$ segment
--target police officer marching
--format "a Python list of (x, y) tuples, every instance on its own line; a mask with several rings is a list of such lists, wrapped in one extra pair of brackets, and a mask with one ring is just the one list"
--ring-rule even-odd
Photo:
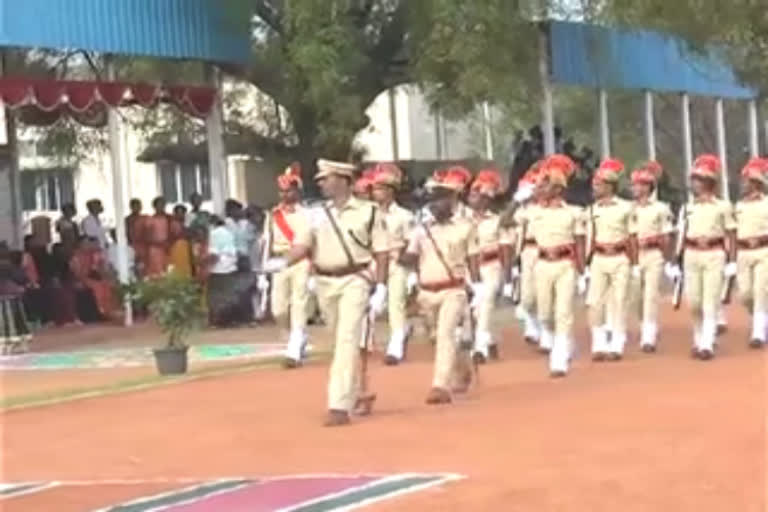
[(735, 206), (737, 246), (737, 280), (741, 300), (752, 317), (752, 329), (750, 346), (754, 348), (762, 348), (767, 340), (766, 336), (768, 328), (768, 195), (768, 158), (753, 158), (744, 167), (741, 173), (742, 179), (742, 196)]
[[(295, 368), (301, 364), (307, 341), (306, 331), (309, 297), (309, 287), (311, 264), (308, 258), (304, 258), (274, 274), (271, 292), (271, 310), (279, 326), (289, 327), (288, 343), (285, 352), (284, 367)], [(293, 163), (277, 180), (280, 202), (269, 214), (265, 228), (266, 242), (264, 249), (268, 258), (281, 257), (291, 252), (296, 239), (296, 234), (305, 232), (309, 225), (308, 211), (300, 204), (302, 183), (300, 166)], [(263, 293), (267, 292), (269, 285), (265, 274), (258, 277), (258, 286)]]
[(587, 228), (590, 234), (588, 244), (591, 253), (586, 256), (591, 260), (589, 270), (590, 281), (587, 299), (592, 337), (592, 349), (593, 361), (618, 360), (622, 358), (627, 338), (627, 317), (630, 273), (634, 278), (640, 276), (637, 264), (637, 237), (632, 204), (616, 196), (620, 173), (625, 169), (623, 163), (615, 159), (607, 159), (601, 163), (593, 178), (594, 203), (589, 209), (587, 217)]
[(378, 164), (372, 170), (370, 177), (372, 188), (372, 197), (378, 206), (388, 235), (388, 243), (390, 251), (388, 287), (388, 321), (390, 328), (390, 336), (387, 348), (385, 363), (391, 366), (396, 365), (403, 361), (406, 355), (406, 342), (408, 331), (406, 312), (408, 293), (408, 270), (400, 264), (399, 259), (407, 243), (406, 239), (413, 227), (413, 214), (395, 201), (395, 195), (402, 183), (402, 171), (393, 164)]
[[(584, 241), (585, 229), (582, 209), (566, 203), (563, 196), (570, 179), (576, 171), (576, 164), (568, 156), (557, 154), (549, 157), (541, 166), (546, 185), (541, 205), (533, 210), (527, 220), (531, 234), (535, 237), (539, 252), (536, 267), (537, 313), (541, 330), (542, 344), (552, 347), (549, 356), (549, 368), (551, 377), (563, 377), (568, 373), (573, 346), (573, 331), (577, 275), (584, 276)], [(581, 276), (578, 280), (579, 291), (584, 292), (586, 281)]]
[(414, 229), (407, 248), (401, 259), (403, 265), (418, 269), (419, 281), (419, 291), (418, 300), (421, 308), (437, 320), (437, 337), (432, 387), (425, 402), (433, 405), (451, 403), (453, 393), (466, 392), (472, 378), (468, 357), (460, 351), (455, 334), (468, 300), (466, 288), (467, 279), (471, 278), (473, 295), (473, 309), (484, 300), (486, 289), (480, 278), (478, 263), (479, 249), (475, 226), (470, 220), (455, 215), (456, 198), (465, 186), (465, 177), (459, 172), (449, 171), (435, 174), (430, 184), (431, 197), (430, 202), (431, 218), (421, 223)]
[(681, 209), (678, 229), (684, 236), (684, 278), (686, 294), (692, 314), (694, 330), (692, 356), (704, 360), (710, 360), (714, 355), (718, 311), (721, 303), (724, 279), (736, 276), (736, 224), (731, 203), (716, 197), (716, 189), (721, 166), (720, 158), (709, 153), (696, 158), (691, 171), (692, 200)]
[(477, 318), (474, 336), (474, 358), (482, 364), (489, 359), (495, 360), (499, 358), (498, 345), (491, 332), (491, 318), (495, 305), (496, 296), (503, 284), (503, 296), (511, 298), (512, 294), (511, 270), (513, 237), (509, 230), (500, 226), (500, 216), (490, 210), (490, 204), (502, 191), (501, 175), (494, 169), (480, 170), (472, 182), (467, 200), (471, 215), (471, 220), (475, 223), (480, 251), (479, 259), (481, 279), (485, 286), (485, 294), (477, 309)]
[(665, 271), (670, 278), (675, 278), (674, 273), (671, 269), (671, 262), (673, 253), (672, 234), (674, 230), (674, 218), (669, 205), (654, 198), (653, 195), (662, 172), (662, 166), (652, 160), (634, 171), (631, 176), (634, 201), (634, 222), (637, 231), (639, 275), (633, 280), (630, 288), (637, 303), (641, 321), (640, 343), (642, 352), (655, 353), (658, 341), (658, 317), (661, 281)]
[[(366, 380), (361, 373), (360, 342), (367, 310), (379, 315), (386, 308), (389, 261), (387, 234), (377, 207), (373, 204), (353, 197), (352, 188), (355, 166), (348, 164), (319, 159), (316, 179), (327, 202), (312, 210), (308, 229), (296, 233), (293, 248), (283, 257), (270, 259), (265, 265), (265, 272), (278, 272), (311, 255), (316, 275), (316, 285), (319, 305), (328, 326), (336, 338), (328, 386), (328, 415), (325, 426), (337, 426), (349, 423), (351, 412), (369, 414), (373, 395), (360, 395)], [(376, 277), (372, 280), (369, 269), (375, 258)]]

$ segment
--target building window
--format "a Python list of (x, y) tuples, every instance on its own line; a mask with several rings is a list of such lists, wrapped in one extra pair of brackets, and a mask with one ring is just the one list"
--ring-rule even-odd
[(22, 206), (24, 211), (59, 211), (64, 203), (75, 203), (73, 176), (73, 169), (60, 169), (58, 170), (25, 170), (21, 172), (21, 186)]
[(201, 194), (204, 200), (211, 200), (210, 174), (207, 164), (200, 164), (188, 163), (180, 164), (173, 162), (161, 162), (157, 166), (162, 195), (169, 204), (174, 204), (187, 202), (190, 196), (195, 192)]

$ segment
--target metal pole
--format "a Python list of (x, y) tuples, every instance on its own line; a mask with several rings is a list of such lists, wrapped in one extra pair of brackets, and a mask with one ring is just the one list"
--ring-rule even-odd
[(494, 158), (493, 137), (492, 130), (492, 118), (489, 104), (486, 100), (483, 104), (483, 113), (485, 137), (486, 152), (486, 156), (487, 160), (492, 161)]
[(543, 97), (542, 106), (542, 110), (544, 149), (545, 155), (552, 155), (555, 151), (554, 117), (553, 94), (553, 90), (550, 78), (549, 59), (549, 43), (547, 29), (544, 25), (540, 31), (539, 60), (539, 73)]
[(389, 108), (391, 132), (392, 156), (393, 161), (399, 161), (399, 141), (398, 124), (397, 113), (396, 96), (397, 92), (395, 88), (388, 89)]
[(749, 101), (748, 109), (749, 119), (749, 148), (751, 157), (757, 157), (759, 154), (759, 129), (758, 122), (757, 101), (754, 99)]
[(223, 134), (223, 108), (221, 100), (221, 74), (212, 64), (206, 64), (206, 73), (209, 84), (215, 88), (217, 96), (211, 111), (206, 119), (206, 123), (212, 198), (214, 213), (223, 214), (225, 202), (229, 195), (228, 170)]
[(438, 160), (442, 160), (443, 158), (442, 130), (441, 126), (442, 124), (439, 109), (436, 109), (434, 114), (435, 130), (435, 148), (436, 156)]
[[(125, 221), (127, 199), (125, 194), (128, 188), (128, 179), (125, 166), (125, 149), (122, 122), (117, 107), (108, 107), (108, 126), (112, 179), (113, 198), (117, 240), (117, 269), (119, 281), (123, 284), (128, 284), (130, 279), (128, 257), (128, 244)], [(131, 299), (126, 298), (124, 306), (125, 310), (125, 325), (130, 327), (133, 323), (133, 315)], [(108, 56), (106, 62), (107, 80), (116, 81), (116, 70), (112, 58)]]
[(686, 190), (690, 191), (690, 170), (693, 164), (692, 134), (691, 130), (690, 107), (690, 101), (688, 93), (684, 93), (681, 97), (681, 115), (683, 139), (684, 161), (685, 166), (684, 175)]
[(721, 161), (722, 171), (722, 178), (721, 182), (722, 190), (722, 198), (730, 202), (729, 183), (729, 177), (727, 161), (726, 129), (724, 113), (724, 103), (722, 98), (717, 98), (715, 106), (718, 153)]
[(600, 89), (598, 94), (599, 102), (600, 135), (601, 151), (601, 155), (603, 159), (607, 158), (611, 156), (609, 119), (608, 102), (608, 98), (607, 93), (604, 89)]
[(655, 161), (657, 158), (655, 132), (654, 105), (654, 99), (653, 94), (649, 91), (645, 91), (645, 129), (646, 133), (647, 155), (649, 160)]

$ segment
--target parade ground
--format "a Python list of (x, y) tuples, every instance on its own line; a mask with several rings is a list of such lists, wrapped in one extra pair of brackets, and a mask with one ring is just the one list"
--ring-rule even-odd
[(579, 350), (571, 374), (564, 380), (549, 379), (545, 359), (522, 341), (507, 308), (498, 316), (507, 326), (500, 362), (481, 367), (481, 383), (450, 406), (433, 407), (423, 404), (431, 382), (431, 348), (426, 342), (415, 346), (406, 365), (383, 367), (380, 354), (371, 365), (371, 385), (379, 395), (373, 415), (338, 429), (322, 428), (328, 363), (319, 334), (317, 356), (297, 372), (279, 369), (268, 356), (248, 358), (248, 349), (231, 347), (251, 336), (276, 343), (266, 327), (229, 333), (229, 349), (193, 357), (191, 374), (183, 379), (155, 379), (152, 367), (131, 366), (71, 368), (3, 369), (1, 509), (6, 512), (51, 511), (57, 512), (166, 510), (175, 512), (286, 511), (504, 511), (633, 512), (637, 511), (758, 512), (766, 508), (766, 419), (767, 391), (766, 353), (747, 349), (747, 318), (736, 305), (728, 311), (729, 331), (719, 339), (718, 358), (706, 363), (689, 358), (690, 321), (687, 312), (664, 311), (660, 351), (653, 355), (640, 353), (635, 339), (621, 363), (591, 363), (585, 327), (579, 326)]

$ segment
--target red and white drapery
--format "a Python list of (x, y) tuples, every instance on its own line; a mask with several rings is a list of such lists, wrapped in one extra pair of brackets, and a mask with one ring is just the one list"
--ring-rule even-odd
[(194, 117), (205, 118), (213, 108), (216, 97), (216, 90), (208, 87), (169, 85), (157, 85), (137, 83), (85, 81), (62, 81), (38, 79), (12, 78), (0, 78), (0, 99), (10, 109), (23, 109), (26, 113), (21, 117), (38, 119), (39, 124), (50, 124), (66, 114), (87, 125), (103, 125), (107, 108), (137, 105), (146, 108), (155, 108), (160, 102), (173, 104), (183, 112)]

